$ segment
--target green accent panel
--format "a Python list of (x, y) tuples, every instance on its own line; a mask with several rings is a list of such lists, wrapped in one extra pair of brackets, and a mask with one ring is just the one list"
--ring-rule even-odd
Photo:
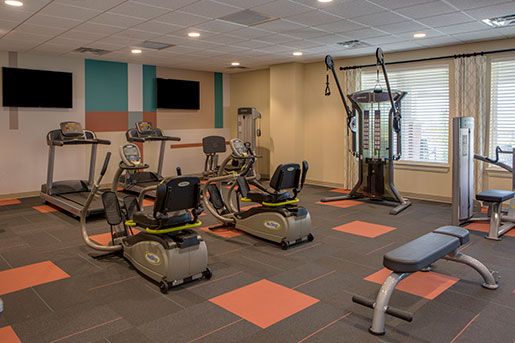
[(156, 70), (156, 66), (148, 65), (143, 65), (143, 112), (156, 112), (157, 102), (157, 97)]
[(214, 73), (214, 78), (215, 86), (214, 84), (215, 94), (215, 128), (223, 128), (223, 73)]
[(85, 86), (86, 108), (86, 112), (128, 112), (128, 67), (126, 63), (103, 61), (85, 59)]

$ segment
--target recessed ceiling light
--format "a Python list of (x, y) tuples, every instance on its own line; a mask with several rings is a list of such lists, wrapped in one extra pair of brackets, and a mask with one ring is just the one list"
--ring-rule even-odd
[(142, 50), (140, 49), (133, 49), (132, 48), (131, 53), (136, 54), (141, 54), (142, 52)]
[(422, 38), (426, 37), (426, 33), (416, 33), (412, 36), (415, 38)]
[(231, 66), (240, 66), (240, 62), (233, 62), (232, 61)]
[(190, 32), (189, 31), (188, 36), (194, 38), (200, 37), (200, 33), (196, 32)]
[(296, 56), (302, 56), (303, 54), (304, 53), (300, 51), (297, 51), (293, 52), (293, 55)]
[(334, 1), (332, 0), (318, 0), (318, 2), (323, 3), (328, 3)]
[(23, 6), (23, 2), (22, 1), (12, 0), (5, 0), (4, 2), (5, 4), (10, 6), (19, 7)]

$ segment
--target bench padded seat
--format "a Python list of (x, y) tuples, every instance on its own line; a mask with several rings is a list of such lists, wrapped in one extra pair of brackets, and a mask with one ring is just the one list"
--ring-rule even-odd
[(502, 190), (498, 190), (492, 189), (493, 190), (489, 190), (481, 192), (477, 194), (476, 195), (476, 200), (481, 201), (495, 203), (500, 203), (513, 198), (515, 196), (515, 192), (511, 191)]
[(446, 234), (431, 232), (407, 243), (389, 252), (384, 255), (383, 264), (387, 268), (397, 273), (410, 273), (418, 271), (427, 267), (439, 259), (454, 251), (460, 247), (460, 238)]
[(463, 245), (469, 242), (470, 240), (470, 234), (468, 230), (464, 228), (456, 226), (444, 226), (432, 231), (435, 233), (437, 233), (456, 237), (460, 240), (460, 244)]

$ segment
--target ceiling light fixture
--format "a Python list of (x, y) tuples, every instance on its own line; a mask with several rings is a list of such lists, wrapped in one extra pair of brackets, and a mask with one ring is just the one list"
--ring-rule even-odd
[(141, 54), (142, 52), (142, 50), (140, 49), (133, 49), (132, 48), (131, 53), (136, 54)]
[(318, 0), (318, 2), (323, 3), (328, 3), (334, 1), (332, 0)]
[(512, 15), (507, 15), (505, 16), (486, 19), (483, 19), (482, 22), (494, 28), (504, 27), (509, 26), (514, 26), (515, 24), (515, 14), (510, 14)]
[(232, 61), (231, 66), (240, 66), (240, 62), (233, 62)]
[(7, 5), (15, 7), (19, 7), (23, 6), (23, 2), (22, 1), (12, 0), (6, 0), (3, 2)]
[(300, 51), (297, 51), (293, 52), (293, 55), (296, 56), (302, 56), (303, 54), (304, 53)]
[(194, 38), (200, 37), (200, 33), (196, 32), (189, 32), (188, 35), (189, 37)]
[(415, 38), (422, 38), (426, 37), (426, 33), (416, 33), (412, 36)]

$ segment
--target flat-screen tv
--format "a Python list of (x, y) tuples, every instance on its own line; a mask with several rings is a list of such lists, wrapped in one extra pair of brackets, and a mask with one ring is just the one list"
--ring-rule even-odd
[(2, 72), (3, 107), (36, 107), (59, 108), (73, 108), (73, 88), (72, 73), (15, 68), (3, 67)]
[(171, 79), (165, 79), (157, 78), (157, 108), (176, 109), (187, 109), (196, 110), (200, 109), (200, 82), (196, 81), (192, 81)]

